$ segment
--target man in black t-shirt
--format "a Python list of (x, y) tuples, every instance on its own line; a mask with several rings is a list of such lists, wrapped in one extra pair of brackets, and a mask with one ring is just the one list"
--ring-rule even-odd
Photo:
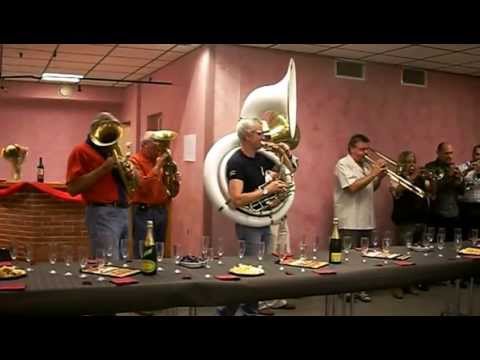
[[(256, 152), (262, 147), (263, 134), (262, 123), (256, 119), (241, 119), (237, 125), (237, 134), (239, 138), (241, 148), (236, 152), (232, 156), (227, 163), (227, 173), (229, 193), (231, 201), (231, 206), (238, 208), (258, 200), (264, 196), (286, 190), (287, 184), (280, 180), (274, 180), (265, 185), (265, 176), (267, 170), (271, 170), (275, 168), (275, 163), (264, 155)], [(269, 251), (270, 239), (271, 235), (270, 226), (258, 227), (251, 227), (235, 223), (237, 238), (245, 241), (246, 250), (245, 255), (252, 256), (256, 254), (258, 243), (264, 242), (266, 251)], [(216, 310), (219, 315), (234, 315), (239, 306), (245, 315), (254, 315), (259, 314), (258, 305), (256, 302), (251, 304), (231, 305), (220, 307)]]

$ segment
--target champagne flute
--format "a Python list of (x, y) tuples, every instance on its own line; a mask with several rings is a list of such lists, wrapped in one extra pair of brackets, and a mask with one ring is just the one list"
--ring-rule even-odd
[(106, 265), (108, 266), (112, 265), (112, 261), (114, 248), (113, 243), (113, 239), (111, 236), (107, 236), (106, 239), (106, 257), (107, 261)]
[(459, 259), (461, 258), (459, 251), (462, 249), (463, 243), (462, 229), (460, 228), (455, 228), (454, 231), (454, 244), (456, 251), (456, 258)]
[(443, 233), (439, 232), (437, 235), (437, 248), (439, 251), (438, 257), (443, 257), (443, 255), (441, 251), (444, 249), (445, 245), (445, 237), (446, 237), (445, 233)]
[[(181, 245), (179, 244), (174, 244), (173, 247), (175, 263), (177, 266), (180, 264), (181, 256), (182, 258), (181, 251)], [(181, 270), (177, 268), (176, 268), (174, 272), (177, 274), (181, 273)]]
[(81, 275), (80, 273), (79, 278), (83, 278), (82, 279), (87, 277), (87, 274), (83, 273), (82, 271), (86, 268), (88, 260), (88, 251), (86, 247), (81, 246), (81, 247), (78, 248), (79, 256), (79, 263)]
[(470, 233), (470, 240), (473, 246), (476, 247), (477, 242), (478, 238), (478, 229), (472, 229)]
[(306, 237), (305, 235), (300, 243), (299, 247), (300, 253), (300, 259), (304, 260), (305, 259), (307, 258), (307, 244)]
[(70, 271), (70, 267), (73, 261), (73, 249), (71, 245), (64, 245), (63, 248), (63, 255), (66, 268), (66, 273), (65, 271), (64, 276), (69, 277), (67, 276), (72, 276), (72, 274)]
[(371, 241), (373, 249), (373, 250), (377, 250), (379, 247), (379, 245), (378, 234), (376, 230), (372, 230), (371, 236), (372, 242)]
[[(56, 263), (57, 259), (57, 244), (52, 242), (48, 244), (49, 250), (48, 256), (49, 260), (49, 262), (53, 267)], [(56, 274), (56, 270), (53, 268), (52, 268), (49, 273), (53, 275)]]
[(382, 252), (388, 255), (390, 253), (391, 241), (391, 232), (387, 230), (384, 235), (382, 243)]
[[(100, 273), (104, 270), (105, 262), (106, 264), (106, 258), (105, 260), (106, 254), (105, 249), (101, 248), (99, 248), (96, 250), (96, 254), (97, 268)], [(97, 281), (101, 282), (105, 281), (105, 278), (103, 276), (99, 276), (97, 279)]]
[[(214, 260), (214, 249), (211, 247), (210, 246), (207, 250), (206, 261), (206, 268), (209, 269), (211, 268), (212, 267), (208, 264)], [(211, 276), (208, 272), (205, 276), (206, 278), (210, 278)]]
[(257, 244), (257, 258), (259, 262), (262, 262), (264, 257), (265, 251), (265, 242), (261, 241), (260, 240)]
[(10, 255), (11, 260), (14, 261), (17, 259), (17, 242), (15, 240), (11, 240), (9, 249)]
[(246, 245), (245, 240), (239, 240), (239, 251), (238, 256), (239, 254), (239, 258), (241, 261), (244, 257), (246, 252)]
[(320, 245), (320, 238), (318, 235), (314, 237), (312, 247), (312, 259), (316, 260), (317, 259), (317, 255)]
[[(369, 238), (367, 237), (361, 237), (360, 241), (361, 247), (361, 253), (365, 255), (368, 253), (369, 247)], [(366, 263), (366, 259), (362, 259), (362, 263)]]
[(222, 259), (223, 254), (224, 256), (223, 238), (221, 237), (218, 238), (217, 247), (218, 265), (222, 265), (223, 264)]
[(128, 266), (127, 262), (129, 249), (128, 248), (128, 240), (123, 238), (120, 244), (120, 253), (121, 259), (123, 262), (123, 267), (128, 267)]
[(287, 245), (282, 243), (278, 243), (276, 247), (277, 248), (276, 251), (277, 254), (279, 259), (279, 263), (280, 267), (279, 266), (279, 271), (284, 271), (284, 268), (282, 264), (282, 261), (285, 260), (287, 253)]
[(28, 272), (34, 271), (35, 270), (31, 267), (33, 263), (33, 253), (34, 253), (32, 244), (26, 244), (25, 247), (25, 259), (29, 265), (26, 270)]
[(404, 235), (405, 243), (407, 250), (407, 255), (410, 255), (410, 253), (409, 249), (412, 247), (413, 243), (413, 234), (410, 232), (406, 232)]
[(156, 247), (157, 259), (157, 271), (159, 272), (164, 270), (160, 265), (163, 260), (164, 254), (164, 242), (159, 242), (161, 241), (155, 243)]
[[(430, 248), (430, 244), (433, 243), (433, 232), (426, 232), (424, 235), (424, 236), (423, 246), (426, 248)], [(428, 256), (428, 252), (427, 250), (424, 254), (424, 256)]]
[(352, 237), (348, 235), (346, 235), (342, 237), (343, 243), (343, 247), (345, 255), (345, 262), (349, 262), (349, 258), (348, 256), (352, 246)]
[(207, 257), (208, 248), (210, 247), (210, 237), (205, 235), (206, 236), (202, 236), (202, 247), (201, 249), (202, 257), (205, 261)]

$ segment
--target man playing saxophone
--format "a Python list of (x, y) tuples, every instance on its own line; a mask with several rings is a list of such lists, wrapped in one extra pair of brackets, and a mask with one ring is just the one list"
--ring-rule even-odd
[[(154, 225), (154, 236), (155, 242), (165, 242), (168, 218), (167, 207), (173, 197), (177, 195), (180, 178), (180, 174), (176, 169), (170, 155), (169, 151), (170, 141), (174, 139), (176, 133), (166, 130), (158, 131), (147, 131), (144, 136), (140, 151), (133, 155), (130, 160), (134, 165), (139, 176), (139, 185), (136, 191), (132, 194), (130, 202), (132, 206), (133, 216), (133, 222), (134, 256), (138, 258), (142, 256), (140, 248), (146, 236), (146, 225), (148, 220), (152, 220)], [(174, 174), (165, 174), (173, 168)]]
[(117, 261), (120, 257), (120, 249), (128, 239), (128, 210), (127, 191), (117, 168), (117, 164), (112, 156), (113, 147), (117, 144), (103, 146), (91, 135), (104, 124), (111, 129), (120, 128), (120, 122), (110, 113), (102, 112), (95, 117), (90, 126), (90, 131), (86, 141), (74, 147), (68, 158), (66, 182), (68, 192), (73, 196), (80, 193), (87, 204), (85, 212), (85, 220), (90, 243), (91, 255), (96, 256), (99, 250), (105, 251), (107, 246), (112, 247), (113, 251), (112, 259)]

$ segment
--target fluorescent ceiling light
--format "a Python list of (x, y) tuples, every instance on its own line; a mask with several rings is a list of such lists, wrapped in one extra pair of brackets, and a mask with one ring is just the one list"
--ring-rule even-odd
[(70, 83), (78, 83), (84, 77), (81, 75), (66, 74), (48, 73), (43, 73), (41, 79), (45, 81), (65, 82)]

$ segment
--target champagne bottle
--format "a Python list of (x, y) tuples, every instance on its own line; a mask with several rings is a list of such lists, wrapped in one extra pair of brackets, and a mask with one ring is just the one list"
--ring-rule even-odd
[(338, 218), (334, 218), (333, 223), (333, 228), (332, 233), (330, 238), (329, 257), (329, 262), (333, 264), (340, 264), (342, 261), (342, 245), (341, 240), (339, 234), (338, 225), (339, 221)]
[(156, 274), (157, 270), (157, 259), (155, 243), (153, 235), (153, 221), (149, 220), (147, 222), (147, 233), (144, 242), (144, 250), (142, 256), (141, 270), (143, 274), (148, 275), (152, 275)]
[(44, 167), (43, 163), (42, 158), (41, 156), (39, 159), (39, 162), (37, 166), (37, 182), (42, 183), (44, 182)]

